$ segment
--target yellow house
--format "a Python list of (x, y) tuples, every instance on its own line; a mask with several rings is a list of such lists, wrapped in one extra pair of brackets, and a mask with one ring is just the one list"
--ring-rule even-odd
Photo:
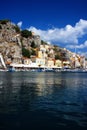
[(60, 60), (56, 60), (55, 62), (55, 66), (58, 67), (62, 67), (62, 61)]
[(42, 58), (42, 51), (38, 51), (38, 58)]

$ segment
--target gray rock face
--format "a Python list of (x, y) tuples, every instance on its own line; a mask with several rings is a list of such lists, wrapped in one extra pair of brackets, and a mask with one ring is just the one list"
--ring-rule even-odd
[(35, 35), (37, 36), (34, 36), (34, 41), (37, 46), (39, 46), (41, 44), (41, 40), (39, 35)]
[(17, 32), (15, 28), (16, 25), (11, 23), (12, 22), (7, 22), (6, 24), (2, 24), (0, 23), (1, 28), (0, 29), (0, 52), (2, 55), (4, 59), (5, 63), (9, 61), (12, 62), (17, 62), (19, 63), (20, 62), (21, 64), (22, 60), (22, 47), (23, 47), (29, 50), (31, 49), (31, 45), (33, 41), (36, 45), (40, 45), (41, 43), (40, 37), (38, 36), (31, 37), (25, 38), (21, 36), (21, 32)]

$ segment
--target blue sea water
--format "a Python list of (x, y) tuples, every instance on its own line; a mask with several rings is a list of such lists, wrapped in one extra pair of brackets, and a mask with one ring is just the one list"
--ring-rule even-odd
[(82, 129), (82, 130), (87, 128), (87, 73), (75, 73), (47, 72), (14, 72), (12, 73), (8, 72), (0, 72), (0, 130), (50, 130), (71, 129)]

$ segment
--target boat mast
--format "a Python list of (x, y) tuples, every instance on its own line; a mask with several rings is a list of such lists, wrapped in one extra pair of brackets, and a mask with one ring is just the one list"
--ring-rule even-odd
[(75, 69), (76, 67), (76, 45), (75, 47)]

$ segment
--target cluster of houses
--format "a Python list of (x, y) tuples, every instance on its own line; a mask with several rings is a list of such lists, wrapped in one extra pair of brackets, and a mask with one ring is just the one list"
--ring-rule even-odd
[[(28, 36), (28, 38), (21, 36), (21, 33), (16, 32), (15, 28), (16, 29), (17, 29), (16, 26), (9, 22), (4, 21), (7, 23), (5, 24), (0, 24), (1, 25), (0, 42), (1, 43), (0, 46), (0, 68), (4, 68), (2, 67), (9, 69), (7, 68), (12, 67), (18, 69), (28, 69), (45, 68), (55, 69), (66, 68), (71, 68), (69, 69), (78, 68), (86, 68), (87, 66), (87, 64), (84, 56), (76, 55), (78, 54), (73, 53), (65, 48), (64, 49), (57, 46), (52, 45), (44, 43), (44, 42), (42, 43), (39, 35), (35, 35), (33, 31), (32, 34), (32, 36)], [(30, 52), (31, 54), (30, 56), (24, 57), (23, 50), (24, 49)], [(35, 47), (34, 45), (35, 43)], [(28, 58), (29, 57), (31, 58)]]
[[(23, 69), (28, 69), (43, 68), (49, 68), (53, 69), (68, 68), (66, 69), (71, 68), (84, 68), (85, 70), (86, 66), (85, 56), (84, 58), (84, 56), (80, 56), (73, 53), (69, 51), (64, 48), (63, 51), (63, 53), (65, 53), (68, 55), (68, 59), (66, 55), (66, 60), (62, 60), (56, 59), (54, 57), (54, 48), (53, 50), (52, 46), (48, 45), (40, 45), (40, 48), (37, 53), (37, 56), (31, 56), (31, 58), (23, 57), (22, 58), (22, 62), (21, 64), (21, 59), (17, 57), (14, 62), (10, 64), (10, 66), (15, 68), (18, 69), (22, 68)], [(47, 53), (48, 51), (51, 56), (49, 57), (48, 58), (48, 53)], [(66, 50), (67, 51), (69, 52), (66, 53)]]
[[(54, 47), (53, 45), (45, 44), (39, 44), (39, 49), (37, 51), (37, 55), (31, 55), (31, 57), (29, 58), (21, 56), (20, 58), (20, 56), (16, 56), (14, 55), (15, 57), (13, 61), (10, 60), (9, 62), (9, 60), (3, 64), (4, 63), (4, 59), (3, 61), (1, 56), (1, 61), (5, 69), (7, 65), (7, 67), (12, 67), (18, 69), (29, 69), (44, 68), (56, 69), (67, 68), (67, 69), (70, 68), (70, 69), (77, 68), (84, 68), (84, 70), (87, 66), (87, 63), (84, 56), (76, 55), (78, 54), (73, 53), (65, 48), (64, 49), (59, 48), (59, 50), (56, 50), (60, 52), (62, 58), (55, 58), (55, 52)], [(38, 48), (33, 48), (36, 49)]]

